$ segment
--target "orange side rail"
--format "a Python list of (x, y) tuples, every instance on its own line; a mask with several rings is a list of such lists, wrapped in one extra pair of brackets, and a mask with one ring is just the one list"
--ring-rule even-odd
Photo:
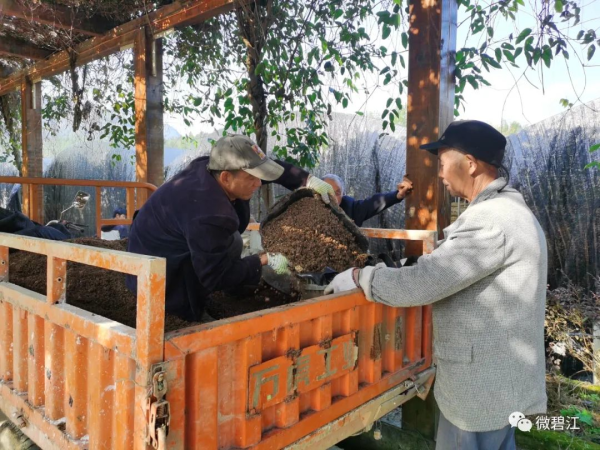
[[(155, 365), (163, 361), (166, 263), (164, 259), (67, 243), (0, 233), (0, 342), (0, 409), (21, 424), (24, 432), (43, 448), (78, 449), (83, 448), (146, 449), (149, 428), (146, 408), (149, 403)], [(68, 298), (66, 264), (68, 260), (137, 276), (138, 284), (136, 330), (72, 306), (65, 302)], [(47, 295), (42, 295), (10, 283), (9, 262), (9, 248), (47, 255)]]
[[(165, 335), (165, 364), (169, 386), (166, 399), (172, 399), (171, 429), (167, 439), (167, 448), (198, 450), (262, 449), (267, 450), (296, 446), (302, 440), (302, 448), (326, 448), (364, 427), (415, 395), (426, 396), (435, 370), (431, 366), (432, 342), (431, 307), (395, 308), (367, 301), (359, 289), (338, 294), (324, 296), (170, 332)], [(431, 231), (383, 230), (362, 229), (366, 235), (381, 238), (421, 240), (425, 254), (434, 249), (437, 235)], [(259, 224), (252, 224), (249, 228), (256, 231)]]
[[(28, 186), (78, 186), (93, 187), (96, 206), (96, 235), (100, 236), (102, 226), (107, 225), (114, 225), (129, 224), (132, 222), (134, 211), (142, 206), (152, 192), (156, 191), (157, 187), (149, 183), (141, 182), (116, 181), (96, 180), (64, 179), (25, 177), (18, 177), (0, 176), (0, 183), (15, 184), (20, 184)], [(101, 197), (103, 188), (121, 188), (126, 189), (126, 199), (127, 219), (104, 219), (101, 215)], [(31, 217), (30, 211), (38, 211), (36, 203), (35, 189), (23, 189), (23, 209), (25, 214), (29, 216), (33, 220), (40, 223), (44, 221), (42, 217)], [(147, 194), (136, 196), (136, 191), (139, 189), (143, 190)]]

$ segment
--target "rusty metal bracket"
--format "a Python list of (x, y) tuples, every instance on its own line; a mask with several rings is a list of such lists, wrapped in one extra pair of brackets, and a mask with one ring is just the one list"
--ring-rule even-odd
[(164, 371), (161, 366), (161, 370), (154, 373), (153, 378), (152, 391), (147, 400), (148, 422), (148, 426), (147, 443), (155, 449), (163, 450), (166, 449), (166, 436), (168, 435), (170, 423), (170, 403), (164, 399), (167, 391), (167, 384)]

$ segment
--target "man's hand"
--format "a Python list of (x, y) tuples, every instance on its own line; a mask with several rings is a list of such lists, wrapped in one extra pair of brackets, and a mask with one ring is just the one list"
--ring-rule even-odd
[(262, 265), (269, 265), (277, 274), (282, 275), (286, 275), (290, 274), (289, 266), (289, 262), (287, 258), (283, 255), (279, 253), (268, 253), (261, 256), (261, 264), (266, 258), (266, 264)]
[(398, 191), (397, 196), (398, 199), (404, 199), (406, 196), (411, 194), (413, 190), (413, 184), (411, 180), (406, 176), (404, 176), (402, 182), (398, 183), (397, 186)]
[(335, 199), (335, 193), (333, 187), (328, 183), (310, 174), (306, 186), (306, 187), (312, 189), (316, 192), (321, 195), (322, 199), (326, 204), (330, 204), (330, 196)]
[(335, 276), (331, 283), (328, 285), (324, 291), (325, 295), (351, 290), (360, 287), (357, 280), (359, 269), (355, 268), (351, 268)]

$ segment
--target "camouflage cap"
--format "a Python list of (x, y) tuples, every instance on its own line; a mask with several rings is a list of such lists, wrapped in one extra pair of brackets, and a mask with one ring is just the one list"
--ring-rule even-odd
[(224, 170), (230, 171), (237, 170), (242, 170), (264, 181), (273, 181), (277, 179), (284, 173), (284, 168), (266, 156), (256, 143), (246, 136), (242, 135), (229, 135), (219, 139), (212, 148), (210, 155), (208, 166), (208, 170), (215, 170), (219, 171)]

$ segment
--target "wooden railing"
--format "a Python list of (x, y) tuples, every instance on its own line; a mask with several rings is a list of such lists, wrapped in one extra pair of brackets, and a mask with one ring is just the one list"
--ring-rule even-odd
[[(146, 449), (147, 418), (144, 410), (152, 384), (152, 366), (163, 361), (164, 300), (166, 264), (164, 259), (35, 238), (0, 233), (0, 408), (43, 448), (79, 449), (87, 448)], [(66, 266), (70, 261), (135, 275), (138, 281), (136, 330), (68, 304)], [(47, 277), (46, 296), (10, 283), (9, 264), (9, 249), (16, 249), (45, 255), (47, 259)]]
[[(119, 181), (93, 180), (65, 179), (0, 176), (0, 183), (23, 184), (23, 213), (39, 224), (44, 222), (42, 205), (38, 204), (40, 197), (38, 193), (39, 186), (79, 186), (90, 187), (94, 189), (96, 216), (96, 233), (99, 237), (103, 225), (113, 225), (130, 224), (136, 209), (140, 209), (150, 195), (158, 188), (150, 183)], [(119, 188), (126, 189), (126, 199), (127, 219), (102, 219), (101, 204), (102, 188)]]

